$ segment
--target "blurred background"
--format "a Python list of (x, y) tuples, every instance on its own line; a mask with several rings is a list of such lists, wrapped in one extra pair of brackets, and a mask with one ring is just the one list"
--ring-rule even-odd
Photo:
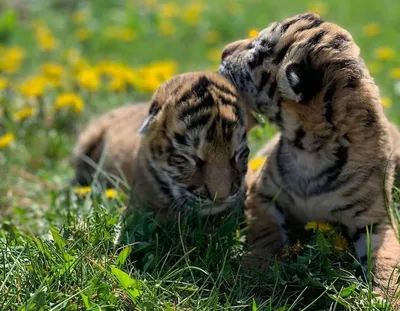
[[(325, 19), (339, 24), (350, 31), (361, 48), (363, 57), (381, 89), (382, 103), (391, 119), (399, 122), (400, 70), (399, 38), (400, 20), (400, 6), (397, 0), (307, 1), (289, 0), (274, 1), (256, 0), (239, 1), (235, 0), (117, 0), (110, 1), (44, 0), (0, 0), (0, 171), (0, 176), (6, 176), (0, 184), (0, 189), (8, 195), (0, 197), (0, 204), (14, 207), (13, 202), (18, 202), (18, 206), (34, 206), (47, 201), (49, 192), (65, 184), (72, 176), (69, 159), (77, 131), (94, 115), (127, 103), (149, 98), (161, 82), (180, 72), (217, 69), (223, 47), (233, 40), (254, 36), (271, 22), (307, 11), (317, 12)], [(251, 144), (253, 153), (275, 130), (267, 125), (252, 131)]]

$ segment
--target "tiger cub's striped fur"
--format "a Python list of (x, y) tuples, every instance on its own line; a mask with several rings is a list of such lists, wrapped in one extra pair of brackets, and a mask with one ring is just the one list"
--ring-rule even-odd
[[(389, 296), (396, 291), (395, 281), (399, 275), (394, 269), (400, 263), (400, 245), (387, 210), (391, 200), (391, 192), (394, 176), (394, 162), (392, 156), (394, 144), (389, 133), (391, 126), (384, 114), (378, 90), (361, 57), (359, 49), (348, 32), (334, 24), (322, 21), (316, 14), (302, 14), (270, 25), (255, 38), (235, 42), (225, 47), (219, 71), (233, 82), (254, 110), (266, 116), (280, 128), (280, 136), (269, 151), (270, 156), (254, 180), (245, 203), (249, 222), (249, 240), (252, 256), (270, 257), (278, 252), (288, 240), (287, 223), (293, 221), (301, 226), (312, 220), (339, 222), (347, 228), (361, 262), (366, 266), (367, 260), (366, 226), (372, 226), (371, 243), (376, 289), (384, 292), (389, 281)], [(268, 261), (260, 258), (260, 264)]]
[(186, 212), (189, 207), (201, 200), (201, 215), (215, 214), (226, 209), (230, 205), (244, 201), (244, 178), (247, 168), (248, 153), (246, 128), (252, 126), (253, 119), (248, 119), (246, 106), (241, 100), (234, 87), (221, 76), (211, 73), (188, 73), (177, 76), (160, 86), (152, 98), (150, 105), (141, 104), (122, 107), (110, 112), (96, 120), (81, 134), (75, 147), (74, 158), (77, 180), (82, 183), (91, 183), (95, 170), (90, 164), (98, 164), (104, 151), (102, 167), (104, 171), (118, 177), (124, 175), (131, 186), (132, 198), (137, 204), (145, 204), (165, 216), (169, 211)]

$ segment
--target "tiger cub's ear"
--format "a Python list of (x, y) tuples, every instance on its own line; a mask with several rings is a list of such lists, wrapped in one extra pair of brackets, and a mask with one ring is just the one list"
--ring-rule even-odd
[(314, 97), (321, 89), (323, 76), (320, 70), (315, 70), (308, 65), (304, 62), (299, 63), (291, 62), (281, 68), (278, 75), (278, 80), (277, 82), (279, 90), (283, 98), (292, 100), (296, 102), (307, 101)]
[(152, 125), (156, 119), (156, 117), (161, 110), (161, 105), (160, 105), (155, 101), (154, 100), (150, 107), (149, 112), (149, 114), (145, 119), (140, 127), (138, 131), (138, 134), (143, 135), (147, 134), (149, 131)]

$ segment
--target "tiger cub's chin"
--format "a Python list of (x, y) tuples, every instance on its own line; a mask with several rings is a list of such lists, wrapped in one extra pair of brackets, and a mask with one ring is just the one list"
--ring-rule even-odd
[(179, 213), (197, 212), (201, 216), (214, 215), (239, 205), (244, 202), (245, 180), (249, 150), (247, 144), (247, 131), (255, 124), (245, 105), (233, 86), (218, 74), (197, 72), (179, 75), (162, 84), (152, 97), (150, 104), (130, 105), (118, 108), (94, 120), (80, 135), (76, 144), (73, 156), (77, 182), (81, 184), (90, 184), (95, 176), (99, 183), (108, 187), (120, 183), (131, 191), (132, 208), (145, 206), (163, 216)]

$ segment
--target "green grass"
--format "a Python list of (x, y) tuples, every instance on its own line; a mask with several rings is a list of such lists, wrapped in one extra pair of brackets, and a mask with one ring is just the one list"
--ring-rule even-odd
[[(0, 74), (10, 79), (11, 88), (0, 101), (4, 108), (0, 123), (0, 135), (12, 131), (16, 139), (9, 147), (0, 149), (0, 220), (0, 310), (303, 310), (386, 310), (372, 295), (368, 285), (357, 273), (358, 265), (352, 249), (342, 253), (334, 250), (330, 236), (322, 233), (311, 234), (303, 239), (301, 248), (292, 250), (285, 261), (272, 265), (267, 273), (250, 273), (241, 268), (241, 257), (246, 246), (244, 218), (236, 215), (222, 215), (214, 219), (186, 218), (174, 223), (161, 225), (148, 214), (136, 214), (125, 220), (129, 229), (121, 238), (126, 246), (114, 247), (124, 202), (118, 199), (107, 199), (100, 192), (79, 198), (68, 185), (73, 176), (70, 157), (76, 134), (92, 116), (126, 103), (149, 98), (150, 94), (132, 89), (120, 93), (110, 92), (103, 88), (92, 94), (78, 89), (75, 85), (66, 83), (65, 90), (78, 92), (85, 102), (85, 111), (79, 115), (70, 111), (59, 114), (50, 122), (34, 117), (17, 124), (7, 115), (30, 103), (13, 88), (27, 77), (37, 73), (42, 63), (50, 61), (65, 64), (64, 55), (67, 48), (76, 48), (93, 64), (102, 60), (111, 60), (137, 67), (155, 61), (172, 59), (178, 62), (178, 72), (217, 69), (218, 60), (209, 60), (208, 55), (211, 50), (221, 50), (226, 43), (245, 37), (250, 29), (262, 29), (270, 22), (306, 11), (311, 2), (291, 0), (281, 1), (250, 0), (241, 2), (232, 0), (203, 1), (205, 10), (196, 25), (187, 25), (175, 16), (176, 33), (168, 37), (158, 34), (157, 25), (162, 19), (151, 10), (144, 10), (146, 1), (84, 1), (49, 0), (45, 1), (30, 1), (28, 5), (13, 5), (10, 13), (3, 13), (4, 1), (0, 1), (0, 44), (6, 46), (22, 46), (27, 53), (21, 70), (11, 76)], [(338, 23), (350, 31), (361, 48), (366, 63), (378, 62), (382, 70), (374, 75), (383, 95), (394, 102), (386, 113), (393, 121), (400, 121), (399, 95), (395, 91), (396, 81), (390, 75), (390, 69), (400, 67), (400, 52), (387, 62), (376, 59), (376, 49), (387, 46), (399, 52), (400, 7), (396, 1), (353, 0), (349, 1), (326, 1), (327, 19)], [(30, 22), (39, 18), (45, 21), (60, 42), (56, 50), (48, 52), (39, 51)], [(87, 42), (80, 42), (73, 36), (77, 27), (71, 23), (71, 14), (78, 9), (89, 11), (91, 16), (85, 25), (94, 33)], [(104, 38), (103, 31), (108, 25), (117, 25), (134, 28), (138, 35), (135, 40), (127, 42), (111, 42)], [(274, 129), (266, 127), (253, 130), (250, 141), (253, 152), (272, 135)], [(372, 21), (382, 26), (381, 34), (373, 38), (363, 35), (362, 27)], [(59, 90), (50, 90), (43, 96), (50, 118), (52, 102)], [(214, 43), (206, 43), (204, 37), (208, 31), (217, 31), (221, 38)], [(177, 5), (181, 8), (189, 1), (179, 0)]]

